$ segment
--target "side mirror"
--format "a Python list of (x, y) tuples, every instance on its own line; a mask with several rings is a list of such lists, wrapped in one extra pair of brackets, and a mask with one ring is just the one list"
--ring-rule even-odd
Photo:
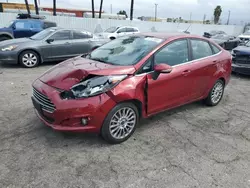
[(51, 43), (55, 40), (53, 39), (47, 39), (46, 42), (50, 44)]
[(121, 33), (121, 31), (117, 31), (117, 33)]
[(11, 26), (14, 31), (16, 28), (15, 24), (14, 24)]
[(159, 64), (154, 66), (154, 71), (160, 73), (170, 73), (171, 72), (173, 68), (170, 66), (166, 64)]

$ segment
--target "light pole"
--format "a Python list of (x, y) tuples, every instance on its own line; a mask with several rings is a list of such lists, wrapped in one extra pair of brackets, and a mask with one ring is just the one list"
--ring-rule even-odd
[(158, 4), (155, 3), (155, 22), (157, 19), (157, 8)]
[(91, 1), (92, 5), (92, 18), (95, 18), (95, 14), (94, 5), (94, 0)]
[(53, 16), (56, 16), (56, 0), (53, 0)]
[(229, 23), (231, 11), (229, 9), (228, 13), (229, 11), (228, 16), (227, 25), (229, 25)]

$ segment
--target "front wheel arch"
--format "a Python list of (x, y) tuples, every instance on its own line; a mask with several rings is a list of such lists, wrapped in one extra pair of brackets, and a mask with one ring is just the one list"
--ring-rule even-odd
[(27, 51), (31, 51), (35, 52), (38, 56), (39, 58), (39, 62), (40, 64), (43, 63), (43, 59), (41, 55), (37, 50), (33, 49), (23, 49), (25, 50), (20, 50), (22, 51), (18, 52), (18, 64), (20, 64), (19, 61), (20, 56), (23, 52)]

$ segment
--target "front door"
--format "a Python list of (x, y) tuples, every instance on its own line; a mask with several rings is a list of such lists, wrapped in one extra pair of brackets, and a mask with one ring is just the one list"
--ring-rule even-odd
[(190, 55), (188, 49), (188, 43), (186, 39), (181, 40), (177, 40), (172, 42), (164, 47), (154, 55), (153, 62), (154, 64), (158, 64), (165, 63), (173, 67), (172, 73), (161, 73), (158, 78), (154, 80), (152, 75), (153, 73), (147, 75), (148, 81), (148, 87), (147, 91), (148, 97), (148, 114), (150, 115), (166, 109), (172, 108), (186, 103), (192, 99), (193, 84), (192, 73), (192, 63), (188, 63), (190, 60)]
[(15, 38), (22, 38), (29, 37), (33, 35), (32, 32), (32, 26), (31, 21), (27, 20), (20, 20), (16, 22), (13, 25), (13, 33)]

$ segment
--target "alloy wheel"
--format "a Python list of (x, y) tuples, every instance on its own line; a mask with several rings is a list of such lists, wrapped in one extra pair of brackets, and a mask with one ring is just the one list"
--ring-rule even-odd
[(132, 108), (128, 107), (124, 107), (124, 108), (119, 109), (112, 117), (110, 122), (109, 129), (111, 136), (116, 139), (123, 139), (129, 135), (133, 130), (135, 126), (137, 121), (137, 117), (135, 112)]
[(223, 93), (224, 86), (223, 85), (221, 82), (217, 82), (214, 87), (211, 94), (211, 101), (215, 104), (216, 104), (221, 100)]

